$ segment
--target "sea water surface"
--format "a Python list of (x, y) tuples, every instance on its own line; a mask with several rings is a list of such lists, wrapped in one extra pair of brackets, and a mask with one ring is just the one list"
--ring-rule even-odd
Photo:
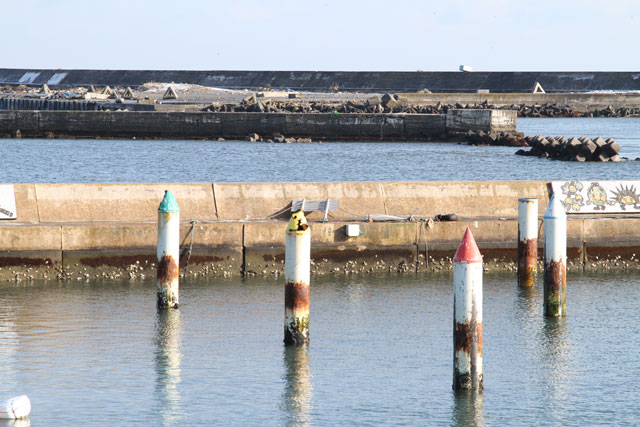
[(542, 289), (539, 285), (529, 292), (517, 289), (515, 274), (484, 275), (484, 392), (455, 394), (452, 390), (452, 288), (450, 275), (315, 276), (311, 282), (311, 341), (308, 347), (283, 346), (283, 282), (276, 279), (182, 279), (180, 309), (156, 311), (154, 281), (0, 283), (0, 400), (23, 393), (30, 396), (33, 408), (29, 423), (21, 424), (0, 421), (0, 425), (46, 425), (430, 425), (637, 425), (640, 420), (638, 372), (640, 368), (640, 311), (636, 310), (640, 294), (640, 274), (596, 276), (570, 274), (567, 283), (567, 318), (546, 320), (542, 314)]
[[(342, 142), (299, 144), (270, 144), (241, 141), (123, 140), (5, 139), (0, 141), (1, 183), (99, 183), (122, 182), (259, 182), (322, 181), (395, 181), (474, 180), (635, 179), (640, 168), (640, 162), (602, 163), (584, 163), (556, 161), (513, 155), (519, 148), (507, 147), (477, 147), (439, 142)], [(527, 135), (614, 137), (622, 147), (621, 155), (634, 159), (640, 156), (640, 118), (558, 118), (542, 119), (520, 118), (517, 127)]]

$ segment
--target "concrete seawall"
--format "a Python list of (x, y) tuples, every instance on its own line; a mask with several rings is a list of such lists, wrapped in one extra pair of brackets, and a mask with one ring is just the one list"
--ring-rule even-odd
[[(540, 181), (513, 182), (392, 182), (135, 184), (15, 184), (18, 220), (0, 222), (0, 279), (48, 278), (79, 279), (90, 277), (140, 276), (154, 274), (157, 207), (166, 188), (175, 194), (181, 209), (182, 268), (186, 275), (281, 274), (283, 266), (284, 231), (291, 200), (339, 200), (340, 208), (329, 213), (329, 223), (318, 222), (323, 214), (311, 212), (313, 269), (316, 274), (333, 273), (398, 272), (447, 269), (466, 226), (471, 228), (489, 268), (513, 269), (517, 243), (517, 197), (535, 197), (539, 199), (540, 219), (549, 197), (548, 183)], [(570, 216), (568, 223), (568, 252), (571, 267), (580, 269), (639, 268), (636, 254), (640, 254), (640, 217), (631, 215), (607, 216)], [(345, 224), (359, 223), (363, 233), (358, 237), (347, 237), (344, 231)], [(461, 220), (453, 222), (433, 222), (433, 216), (455, 212)], [(403, 221), (377, 222), (375, 214), (402, 217)]]
[(640, 73), (634, 72), (427, 72), (364, 71), (360, 72), (338, 71), (264, 71), (220, 70), (198, 71), (174, 70), (82, 70), (60, 69), (6, 69), (0, 69), (0, 84), (13, 84), (61, 86), (101, 85), (120, 86), (138, 86), (148, 82), (168, 82), (187, 83), (213, 87), (236, 89), (256, 89), (265, 87), (313, 91), (327, 91), (331, 90), (380, 92), (419, 91), (426, 88), (434, 92), (475, 92), (479, 90), (489, 90), (493, 92), (531, 92), (537, 81), (549, 92), (621, 91), (640, 90)]
[(512, 132), (516, 131), (516, 112), (492, 110), (451, 110), (446, 114), (353, 114), (215, 113), (76, 111), (0, 111), (0, 136), (10, 137), (16, 135), (19, 129), (21, 137), (41, 137), (49, 135), (79, 137), (123, 137), (198, 138), (209, 139), (214, 138), (243, 139), (249, 134), (271, 135), (277, 133), (292, 137), (307, 137), (324, 140), (415, 140), (442, 139), (469, 130), (479, 131)]

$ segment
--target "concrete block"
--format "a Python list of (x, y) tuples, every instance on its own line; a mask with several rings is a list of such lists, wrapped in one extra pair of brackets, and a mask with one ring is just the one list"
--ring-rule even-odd
[(38, 211), (35, 187), (33, 184), (14, 184), (14, 190), (17, 213), (17, 218), (16, 222), (24, 223), (27, 222), (36, 222), (39, 220), (38, 215)]
[(203, 137), (211, 138), (216, 137), (220, 137), (223, 135), (222, 130), (222, 122), (224, 113), (200, 113), (198, 116), (198, 136)]
[(53, 132), (54, 134), (67, 135), (87, 136), (100, 135), (110, 135), (111, 129), (111, 111), (105, 111), (70, 112), (66, 111), (42, 111), (40, 114), (40, 129), (42, 133), (47, 132)]
[(446, 120), (446, 124), (447, 132), (459, 133), (466, 132), (470, 130), (474, 131), (495, 132), (512, 132), (516, 131), (516, 126), (517, 112), (512, 110), (494, 110), (472, 109), (465, 109), (457, 110), (451, 109), (447, 111)]
[(405, 135), (404, 131), (405, 115), (396, 115), (390, 114), (385, 116), (384, 121), (382, 128), (382, 135), (381, 139), (404, 139)]
[(248, 223), (244, 225), (244, 247), (248, 248), (260, 246), (271, 247), (282, 247), (284, 250), (285, 240), (285, 234), (287, 223), (286, 221), (274, 221), (266, 223), (265, 222), (257, 223)]
[(416, 243), (417, 223), (413, 222), (381, 222), (375, 223), (363, 222), (358, 224), (360, 228), (361, 234), (357, 237), (348, 237), (345, 232), (345, 227), (347, 223), (341, 222), (335, 222), (333, 223), (311, 223), (311, 242), (312, 246), (336, 247), (342, 249), (349, 247), (356, 248), (358, 247), (363, 248), (383, 246), (410, 246)]
[(157, 209), (165, 190), (173, 191), (180, 207), (182, 220), (201, 219), (215, 219), (215, 208), (211, 184), (166, 184), (39, 184), (35, 185), (41, 222), (70, 221), (127, 221), (131, 222), (148, 221), (157, 222)]
[(306, 137), (315, 135), (319, 135), (318, 129), (324, 129), (326, 121), (318, 114), (287, 114), (285, 117), (285, 131), (280, 133), (285, 135), (299, 137), (299, 136)]
[(275, 132), (285, 134), (286, 126), (285, 114), (269, 114), (267, 115), (259, 113), (220, 113), (222, 121), (221, 125), (222, 129), (222, 135), (226, 138), (234, 137), (242, 139), (250, 133), (256, 132), (261, 135), (270, 135)]
[[(244, 224), (240, 223), (221, 222), (204, 223), (196, 223), (194, 227), (193, 242), (193, 249), (203, 249), (201, 250), (222, 247), (227, 247), (234, 248), (241, 251), (243, 243)], [(183, 221), (180, 229), (181, 243), (181, 247), (188, 247), (191, 241), (191, 225)]]
[(30, 135), (39, 136), (40, 132), (39, 127), (39, 111), (6, 111), (0, 111), (0, 133), (12, 133), (18, 129), (24, 135)]
[(538, 198), (541, 215), (548, 199), (546, 182), (538, 181), (506, 181), (502, 182), (482, 181), (475, 182), (380, 182), (387, 215), (406, 216), (433, 217), (438, 214), (454, 213), (463, 217), (517, 217), (517, 198), (522, 197)]
[(57, 251), (61, 250), (61, 227), (57, 225), (16, 224), (3, 224), (0, 228), (0, 251), (9, 251), (13, 252), (20, 251)]
[(154, 253), (157, 241), (157, 224), (86, 224), (66, 225), (62, 226), (62, 251), (94, 250), (103, 250), (107, 249), (120, 250), (124, 249), (131, 250), (145, 249)]
[(360, 122), (360, 134), (363, 139), (378, 140), (382, 139), (384, 135), (384, 130), (383, 128), (385, 120), (384, 115), (380, 114), (362, 114)]
[(439, 114), (428, 115), (426, 114), (412, 114), (404, 116), (404, 135), (406, 139), (413, 140), (417, 140), (437, 138), (446, 136), (446, 116)]
[[(292, 200), (339, 200), (340, 210), (329, 211), (329, 218), (334, 220), (345, 219), (361, 219), (370, 214), (385, 214), (385, 209), (379, 182), (328, 182), (326, 183), (228, 183), (214, 184), (215, 195), (218, 217), (225, 220), (262, 219), (273, 217), (288, 219), (290, 215), (288, 208)], [(322, 213), (317, 212), (310, 215), (309, 220), (322, 218)]]

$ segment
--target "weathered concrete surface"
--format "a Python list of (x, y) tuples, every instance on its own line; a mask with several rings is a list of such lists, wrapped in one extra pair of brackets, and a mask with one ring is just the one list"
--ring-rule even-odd
[[(548, 182), (380, 182), (197, 184), (20, 184), (15, 186), (18, 221), (0, 221), (0, 280), (18, 280), (36, 278), (81, 280), (98, 277), (141, 277), (155, 274), (155, 258), (157, 206), (166, 188), (175, 193), (181, 209), (181, 265), (183, 275), (283, 274), (285, 230), (291, 199), (321, 200), (329, 198), (339, 200), (341, 209), (331, 212), (329, 223), (320, 223), (321, 213), (310, 213), (312, 232), (312, 271), (317, 274), (332, 273), (348, 274), (378, 272), (440, 271), (450, 269), (452, 256), (466, 227), (470, 227), (483, 254), (486, 269), (516, 270), (517, 236), (517, 199), (522, 196), (539, 198), (540, 217), (548, 201)], [(569, 216), (567, 231), (567, 246), (571, 269), (640, 268), (640, 217), (631, 215)], [(375, 213), (414, 219), (400, 222), (368, 222), (364, 216)], [(457, 213), (461, 220), (452, 222), (433, 222), (432, 217), (442, 213)], [(347, 238), (344, 227), (355, 221), (360, 225), (362, 235)]]
[(200, 71), (168, 70), (78, 70), (46, 69), (0, 69), (0, 84), (16, 84), (62, 86), (108, 85), (113, 86), (138, 86), (148, 82), (173, 82), (197, 84), (212, 87), (237, 89), (242, 88), (256, 89), (265, 87), (315, 91), (327, 91), (337, 88), (343, 91), (410, 91), (414, 92), (426, 88), (434, 92), (475, 92), (482, 89), (494, 92), (531, 92), (536, 82), (540, 83), (546, 92), (579, 92), (600, 90), (621, 91), (640, 90), (640, 73), (636, 72), (451, 72), (385, 72), (363, 71), (359, 72), (337, 71), (227, 71), (220, 70)]
[(510, 110), (484, 110), (467, 109), (463, 110), (448, 110), (446, 118), (447, 133), (465, 133), (470, 130), (475, 131), (481, 130), (485, 132), (513, 132), (516, 128), (517, 112)]
[[(292, 114), (239, 112), (235, 113), (179, 112), (69, 111), (0, 111), (0, 136), (14, 136), (18, 129), (23, 137), (41, 137), (48, 135), (77, 137), (172, 138), (192, 138), (211, 139), (220, 137), (230, 139), (245, 139), (247, 135), (254, 133), (269, 137), (276, 133), (290, 137), (300, 137), (324, 140), (427, 140), (436, 138), (447, 139), (447, 117), (439, 114), (357, 114), (298, 113)], [(516, 111), (465, 110), (455, 125), (456, 132), (463, 121), (465, 130), (505, 132), (516, 132)]]
[[(530, 197), (539, 198), (541, 207), (546, 205), (543, 201), (548, 200), (547, 183), (540, 181), (523, 181), (417, 182), (356, 182), (284, 183), (215, 183), (214, 188), (218, 218), (222, 220), (243, 219), (252, 220), (287, 216), (287, 208), (292, 200), (339, 200), (340, 210), (330, 211), (329, 218), (337, 220), (346, 220), (363, 219), (368, 215), (376, 214), (400, 216), (432, 217), (438, 214), (454, 213), (460, 216), (471, 217), (517, 217), (517, 205), (512, 202), (519, 197)], [(322, 214), (318, 212), (310, 214), (310, 219), (320, 219)]]
[[(340, 210), (330, 211), (329, 217), (333, 219), (351, 219), (362, 218), (369, 214), (386, 214), (380, 184), (373, 182), (352, 182), (348, 183), (334, 182), (325, 182), (321, 183), (215, 183), (214, 187), (218, 217), (222, 220), (240, 219), (249, 220), (283, 217), (288, 217), (288, 208), (292, 200), (323, 200), (330, 199), (340, 201)], [(322, 218), (322, 213), (316, 212), (307, 216), (312, 220)]]
[[(165, 190), (173, 192), (179, 201), (182, 219), (187, 220), (202, 218), (215, 218), (215, 207), (211, 184), (35, 184), (39, 222), (89, 221), (117, 221), (124, 222), (147, 221), (157, 221), (157, 209)], [(19, 216), (22, 209), (21, 204), (18, 208)]]

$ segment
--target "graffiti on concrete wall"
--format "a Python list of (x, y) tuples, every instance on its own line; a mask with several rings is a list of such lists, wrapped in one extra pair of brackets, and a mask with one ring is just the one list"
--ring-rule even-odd
[(590, 181), (573, 180), (569, 181), (552, 181), (552, 192), (559, 197), (567, 213), (633, 213), (640, 212), (640, 181)]

